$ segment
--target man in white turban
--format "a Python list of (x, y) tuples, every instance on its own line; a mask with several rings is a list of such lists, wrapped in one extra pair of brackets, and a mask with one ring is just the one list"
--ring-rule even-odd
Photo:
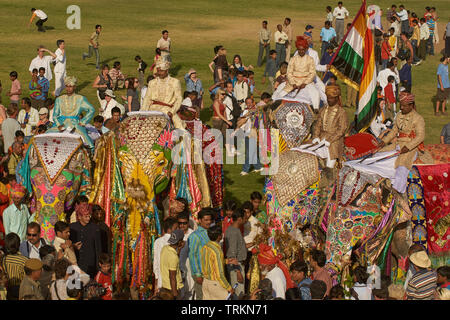
[(170, 65), (167, 61), (160, 61), (156, 66), (157, 71), (156, 78), (152, 80), (148, 83), (148, 87), (141, 110), (146, 111), (160, 111), (168, 115), (172, 119), (173, 123), (176, 128), (184, 128), (184, 125), (177, 113), (180, 108), (182, 100), (181, 85), (179, 80), (171, 77), (168, 73)]

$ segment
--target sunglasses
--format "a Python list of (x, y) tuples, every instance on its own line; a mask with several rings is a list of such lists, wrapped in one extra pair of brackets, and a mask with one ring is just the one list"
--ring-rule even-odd
[(34, 237), (35, 237), (39, 234), (33, 234), (27, 233), (27, 236)]
[(186, 225), (189, 223), (187, 222), (182, 222), (178, 221), (178, 224), (181, 225)]

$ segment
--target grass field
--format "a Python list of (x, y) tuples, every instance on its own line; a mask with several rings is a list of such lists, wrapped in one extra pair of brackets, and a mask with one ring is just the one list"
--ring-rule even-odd
[[(42, 0), (38, 1), (17, 0), (13, 1), (0, 0), (0, 79), (3, 85), (2, 104), (10, 103), (5, 93), (10, 89), (9, 71), (17, 70), (23, 88), (27, 86), (30, 79), (28, 68), (31, 61), (36, 55), (36, 47), (42, 44), (54, 52), (57, 38), (66, 40), (67, 74), (78, 77), (78, 92), (86, 96), (93, 105), (98, 107), (96, 92), (92, 84), (98, 72), (95, 68), (95, 58), (81, 60), (82, 53), (87, 51), (89, 37), (96, 24), (101, 24), (103, 29), (100, 39), (100, 50), (101, 62), (111, 65), (117, 60), (121, 61), (123, 74), (137, 76), (135, 56), (140, 55), (149, 66), (153, 63), (154, 49), (163, 29), (167, 29), (172, 40), (173, 75), (179, 79), (184, 87), (183, 75), (191, 68), (196, 68), (205, 90), (212, 84), (212, 75), (207, 66), (214, 56), (213, 47), (222, 43), (227, 49), (229, 63), (234, 54), (240, 54), (245, 65), (256, 65), (258, 50), (257, 34), (263, 20), (268, 20), (270, 29), (274, 32), (277, 24), (282, 23), (286, 16), (291, 18), (295, 35), (302, 35), (306, 24), (314, 25), (313, 38), (315, 42), (315, 49), (320, 51), (319, 42), (319, 33), (325, 19), (325, 9), (327, 5), (335, 6), (337, 1), (243, 0), (157, 1), (151, 0), (109, 1), (105, 0), (59, 1)], [(440, 42), (435, 50), (436, 55), (413, 69), (413, 88), (419, 113), (426, 119), (426, 144), (438, 143), (441, 128), (450, 120), (449, 116), (434, 117), (433, 98), (436, 92), (436, 70), (444, 43), (441, 39), (450, 16), (450, 7), (447, 0), (427, 1), (409, 0), (404, 2), (408, 9), (422, 16), (426, 5), (436, 6), (440, 18), (438, 22)], [(242, 165), (225, 165), (226, 199), (233, 198), (241, 202), (247, 200), (251, 192), (262, 188), (264, 177), (254, 173), (244, 177), (238, 176)], [(49, 17), (45, 25), (50, 29), (45, 33), (38, 33), (34, 24), (28, 29), (27, 25), (31, 14), (30, 10), (32, 6), (45, 11)], [(66, 29), (66, 8), (74, 3), (81, 8), (81, 30)], [(362, 1), (344, 1), (344, 6), (348, 9), (352, 20)], [(265, 89), (260, 83), (264, 66), (255, 70), (258, 89)], [(396, 1), (374, 1), (384, 10)], [(209, 120), (211, 113), (206, 109), (202, 114), (202, 120)], [(210, 102), (207, 96), (204, 105), (209, 106)], [(348, 109), (350, 119), (353, 111)], [(383, 16), (382, 21), (386, 26), (386, 20)], [(51, 90), (55, 87), (52, 81)]]

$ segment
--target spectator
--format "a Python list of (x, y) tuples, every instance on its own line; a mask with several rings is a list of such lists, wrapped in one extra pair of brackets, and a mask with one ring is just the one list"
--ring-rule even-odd
[(433, 300), (434, 291), (437, 285), (437, 279), (436, 272), (430, 268), (431, 266), (431, 262), (426, 252), (424, 251), (420, 251), (412, 254), (409, 259), (412, 265), (416, 272), (411, 278), (408, 284), (406, 291), (407, 299), (410, 300)]
[(20, 239), (20, 241), (24, 241), (26, 239), (27, 227), (29, 220), (31, 220), (27, 206), (23, 202), (23, 201), (27, 193), (26, 189), (20, 184), (15, 183), (11, 185), (10, 194), (13, 203), (9, 207), (4, 210), (3, 215), (3, 222), (5, 230), (5, 234), (14, 233), (18, 235)]
[(285, 44), (286, 46), (285, 52), (286, 52), (285, 56), (285, 60), (281, 60), (281, 62), (284, 61), (288, 63), (290, 59), (291, 55), (291, 50), (293, 39), (293, 30), (290, 18), (286, 17), (283, 24), (282, 28), (283, 32), (287, 35), (288, 38)]
[(440, 143), (443, 144), (450, 144), (450, 122), (443, 127), (443, 128), (440, 135)]
[(392, 26), (389, 30), (389, 36), (388, 41), (390, 48), (391, 46), (391, 50), (390, 54), (392, 58), (393, 57), (395, 56), (398, 49), (397, 48), (398, 38), (395, 34), (395, 30)]
[(114, 99), (117, 97), (115, 96), (113, 91), (109, 89), (108, 88), (105, 92), (105, 99), (101, 101), (100, 107), (99, 111), (104, 118), (104, 120), (109, 120), (112, 116), (112, 109), (116, 107), (120, 109), (121, 114), (125, 114), (125, 107)]
[(343, 300), (345, 299), (345, 295), (343, 287), (340, 285), (336, 285), (331, 288), (329, 297), (331, 301), (332, 300)]
[[(56, 54), (47, 49), (43, 46), (42, 45), (37, 48), (38, 55), (30, 62), (29, 69), (31, 75), (34, 68), (35, 69), (39, 70), (40, 68), (44, 68), (45, 72), (44, 77), (49, 81), (51, 81), (53, 77), (52, 74), (51, 66), (53, 59), (56, 59)], [(44, 55), (45, 52), (49, 53), (51, 55)]]
[(180, 264), (179, 256), (181, 251), (185, 244), (183, 238), (184, 240), (184, 231), (179, 229), (175, 229), (171, 233), (166, 245), (162, 248), (161, 253), (160, 270), (162, 281), (162, 288), (170, 290), (174, 298), (179, 300), (185, 297), (181, 291), (184, 287), (181, 275)]
[(163, 58), (161, 54), (161, 50), (160, 48), (156, 48), (155, 51), (154, 62), (150, 68), (151, 71), (153, 71), (153, 75), (155, 76), (157, 72), (157, 70), (156, 65), (163, 60)]
[(33, 8), (31, 8), (32, 15), (29, 22), (28, 27), (30, 27), (35, 17), (37, 17), (38, 18), (36, 24), (37, 27), (39, 32), (45, 32), (45, 27), (44, 29), (43, 24), (47, 21), (48, 17), (46, 13), (43, 11), (39, 9)]
[(21, 126), (21, 128), (25, 135), (25, 143), (28, 143), (32, 136), (36, 126), (39, 121), (39, 114), (37, 110), (31, 106), (31, 100), (27, 97), (22, 98), (21, 105), (23, 109), (20, 110), (18, 115), (18, 119), (17, 119)]
[(324, 281), (318, 280), (316, 279), (311, 282), (310, 287), (311, 296), (311, 300), (324, 300), (327, 295), (326, 293), (327, 291), (327, 286)]
[(197, 99), (194, 103), (195, 105), (200, 106), (201, 109), (203, 109), (203, 96), (204, 92), (202, 84), (202, 81), (197, 77), (197, 73), (195, 69), (190, 69), (189, 71), (184, 77), (186, 85), (186, 90), (190, 92), (194, 91), (198, 93)]
[(427, 59), (426, 58), (428, 41), (430, 37), (430, 33), (428, 25), (425, 18), (421, 18), (420, 21), (420, 41), (418, 49), (418, 57), (423, 60)]
[(54, 269), (56, 260), (57, 259), (56, 255), (56, 251), (54, 247), (50, 245), (43, 245), (39, 250), (39, 256), (41, 261), (43, 265), (42, 272), (38, 281), (40, 285), (42, 295), (44, 298), (44, 300), (50, 300), (51, 297), (50, 292), (50, 285), (54, 278), (54, 273), (55, 273)]
[(323, 281), (326, 285), (325, 297), (326, 295), (327, 297), (332, 286), (332, 280), (330, 275), (326, 269), (324, 268), (326, 261), (326, 256), (324, 252), (316, 249), (314, 249), (311, 253), (310, 260), (310, 264), (314, 271), (311, 278), (314, 280), (319, 280)]
[(274, 86), (274, 90), (276, 90), (280, 84), (286, 82), (287, 80), (287, 70), (288, 64), (285, 62), (283, 62), (280, 67), (279, 71), (277, 73)]
[(344, 7), (343, 8), (343, 3), (339, 0), (338, 5), (334, 10), (333, 13), (335, 20), (337, 42), (340, 43), (344, 36), (344, 32), (345, 20), (346, 16), (348, 19), (349, 15), (349, 14), (348, 10)]
[(123, 89), (124, 87), (124, 81), (126, 77), (121, 71), (121, 65), (119, 61), (115, 61), (112, 68), (109, 71), (109, 75), (112, 81), (112, 86), (113, 90), (117, 90), (118, 88)]
[(28, 295), (33, 296), (28, 299), (33, 300), (42, 300), (46, 299), (42, 295), (40, 285), (38, 281), (41, 275), (43, 266), (42, 262), (38, 259), (33, 258), (29, 259), (25, 262), (24, 272), (25, 270), (25, 276), (22, 281), (20, 285), (19, 294), (19, 300), (23, 300), (24, 296)]
[(45, 70), (42, 66), (39, 70), (39, 76), (37, 69), (33, 69), (32, 79), (29, 84), (31, 102), (33, 108), (38, 109), (44, 107), (45, 101), (47, 98), (50, 85), (49, 80), (45, 78), (44, 74)]
[(67, 281), (69, 277), (69, 273), (68, 269), (71, 264), (67, 259), (63, 258), (55, 261), (55, 280), (50, 286), (51, 300), (67, 300), (68, 296), (67, 295)]
[(99, 258), (99, 269), (100, 269), (95, 277), (95, 282), (102, 286), (106, 291), (107, 292), (103, 295), (101, 297), (102, 300), (112, 300), (112, 292), (113, 288), (112, 284), (111, 267), (111, 259), (108, 253), (102, 253)]
[(245, 263), (247, 256), (247, 251), (246, 244), (240, 230), (245, 221), (244, 213), (244, 209), (237, 209), (232, 215), (232, 224), (227, 229), (225, 233), (225, 242), (227, 249), (226, 255), (227, 261), (227, 267), (230, 277), (230, 281), (233, 285), (237, 283), (239, 285), (235, 288), (235, 292), (238, 296), (244, 293), (245, 283)]
[(357, 266), (353, 271), (353, 276), (354, 284), (351, 290), (352, 294), (352, 300), (371, 300), (372, 298), (372, 290), (367, 284), (367, 280), (369, 276), (366, 271), (366, 268), (362, 266)]
[(74, 245), (76, 256), (80, 269), (86, 273), (92, 278), (94, 278), (97, 272), (99, 258), (101, 251), (101, 240), (99, 227), (91, 221), (91, 208), (89, 204), (85, 202), (81, 202), (75, 206), (75, 212), (78, 221), (70, 224), (70, 239)]
[(303, 300), (300, 293), (299, 289), (296, 287), (288, 289), (287, 288), (286, 295), (285, 293), (286, 300)]
[(105, 220), (105, 215), (106, 215), (104, 210), (101, 206), (97, 205), (93, 205), (92, 208), (92, 221), (96, 224), (97, 224), (100, 230), (101, 236), (101, 252), (109, 255), (111, 254), (112, 236), (110, 228), (106, 225)]
[(400, 20), (401, 26), (401, 32), (406, 34), (410, 32), (409, 21), (408, 17), (408, 13), (404, 6), (405, 5), (400, 5), (399, 8), (400, 11), (396, 13), (396, 17)]
[(131, 77), (133, 78), (128, 78), (127, 99), (127, 108), (128, 112), (130, 112), (139, 111), (141, 106), (140, 105), (139, 95), (138, 93), (139, 81), (137, 78)]
[(5, 239), (5, 252), (6, 256), (2, 259), (1, 264), (2, 269), (6, 274), (8, 281), (7, 300), (19, 300), (19, 288), (22, 281), (25, 275), (25, 271), (24, 270), (25, 264), (28, 259), (22, 255), (19, 250), (20, 244), (20, 240), (19, 236), (15, 233), (7, 233)]
[(262, 23), (262, 27), (258, 33), (259, 37), (259, 49), (257, 65), (258, 67), (262, 66), (263, 62), (263, 56), (265, 50), (265, 56), (264, 61), (268, 62), (268, 57), (270, 53), (270, 43), (271, 31), (267, 29), (268, 23), (265, 19)]
[(325, 27), (322, 28), (320, 34), (320, 40), (322, 44), (321, 49), (321, 56), (322, 58), (324, 54), (329, 46), (333, 44), (330, 43), (335, 40), (337, 35), (335, 30), (332, 26), (331, 28), (331, 23), (328, 21), (325, 22)]
[(265, 82), (267, 76), (269, 83), (268, 81), (268, 86), (267, 88), (270, 93), (274, 93), (274, 83), (277, 70), (277, 65), (276, 61), (277, 57), (277, 53), (276, 50), (270, 50), (269, 55), (269, 59), (267, 59), (267, 62), (263, 76), (262, 81), (263, 85)]
[(441, 114), (440, 109), (441, 104), (442, 115), (447, 115), (446, 110), (446, 102), (450, 94), (450, 83), (449, 76), (448, 67), (450, 60), (450, 56), (445, 56), (440, 59), (440, 63), (437, 70), (437, 84), (436, 105), (435, 116), (439, 116)]
[[(278, 68), (286, 59), (287, 54), (286, 51), (286, 43), (289, 39), (288, 35), (283, 31), (283, 28), (281, 24), (277, 24), (277, 30), (274, 34), (274, 40), (276, 45), (275, 50), (276, 48), (276, 64)], [(290, 51), (289, 54), (290, 56)]]
[(411, 36), (410, 41), (413, 48), (413, 65), (418, 65), (423, 61), (419, 58), (418, 54), (418, 50), (420, 43), (420, 29), (418, 25), (418, 20), (414, 19), (412, 22), (413, 35)]
[(311, 300), (311, 296), (310, 287), (312, 280), (308, 276), (308, 267), (306, 263), (302, 261), (296, 261), (291, 264), (290, 269), (291, 278), (295, 283), (300, 291), (302, 300)]
[(313, 44), (312, 31), (314, 27), (313, 26), (308, 24), (305, 28), (304, 37), (308, 42), (309, 44), (309, 48), (313, 48)]
[[(443, 38), (445, 42), (445, 55), (448, 57), (450, 57), (450, 22), (448, 22), (446, 26)], [(437, 28), (434, 30), (438, 30)]]
[(55, 225), (55, 230), (56, 236), (53, 244), (57, 253), (62, 252), (64, 258), (72, 264), (77, 264), (76, 255), (75, 256), (74, 246), (70, 239), (70, 227), (66, 222), (62, 221), (58, 221)]
[(326, 9), (327, 14), (326, 17), (326, 21), (329, 21), (330, 22), (330, 26), (332, 26), (332, 25), (334, 18), (332, 10), (332, 7), (331, 6), (327, 6)]
[(160, 49), (162, 58), (168, 62), (172, 61), (170, 56), (171, 50), (171, 40), (169, 37), (169, 33), (167, 30), (163, 30), (162, 33), (162, 37), (158, 40), (157, 45), (156, 47)]
[(172, 232), (178, 228), (178, 223), (176, 219), (170, 217), (163, 220), (163, 234), (160, 238), (156, 239), (153, 248), (153, 271), (155, 275), (155, 282), (157, 290), (162, 289), (163, 281), (162, 276), (160, 268), (161, 264), (161, 260), (160, 260), (162, 248), (167, 245)]
[(178, 214), (177, 220), (180, 229), (184, 232), (184, 236), (183, 240), (185, 244), (180, 252), (180, 268), (184, 286), (184, 300), (189, 300), (193, 297), (194, 279), (193, 281), (189, 260), (189, 248), (187, 244), (188, 238), (193, 231), (189, 226), (189, 212), (182, 212)]
[(83, 60), (92, 56), (93, 52), (95, 52), (96, 58), (96, 70), (100, 69), (100, 64), (99, 45), (99, 41), (98, 41), (100, 34), (102, 30), (102, 26), (98, 24), (95, 26), (95, 30), (91, 35), (89, 41), (88, 53), (83, 53), (82, 56)]
[(12, 152), (9, 158), (8, 163), (8, 172), (11, 176), (16, 174), (16, 170), (19, 163), (23, 158), (23, 149), (22, 144), (18, 142), (14, 142), (12, 145)]
[(20, 246), (20, 251), (23, 256), (30, 258), (41, 259), (40, 254), (40, 250), (43, 246), (47, 245), (45, 239), (41, 238), (41, 226), (37, 222), (31, 221), (27, 226), (27, 240), (22, 242)]
[[(38, 134), (38, 128), (43, 125), (45, 128), (49, 128), (53, 125), (52, 124), (49, 120), (48, 115), (49, 112), (47, 108), (43, 107), (39, 110), (38, 115), (39, 113), (39, 120), (36, 126), (35, 132), (33, 133)], [(26, 151), (25, 149), (24, 151)]]
[(16, 71), (12, 71), (11, 73), (10, 71), (11, 89), (5, 94), (10, 97), (10, 103), (18, 105), (19, 103), (20, 95), (22, 94), (21, 85), (18, 79), (18, 74)]
[(229, 294), (233, 294), (234, 290), (226, 279), (224, 270), (225, 260), (219, 243), (222, 238), (222, 232), (219, 225), (215, 225), (207, 229), (207, 242), (202, 248), (200, 253), (203, 278), (202, 285), (202, 296), (204, 300), (224, 300)]
[(93, 86), (95, 88), (97, 88), (97, 96), (100, 104), (105, 98), (105, 94), (106, 90), (113, 90), (113, 83), (111, 78), (109, 74), (109, 66), (106, 64), (102, 66), (102, 68), (101, 73), (98, 75), (94, 81)]
[(141, 86), (141, 88), (149, 82), (145, 83), (144, 82), (145, 69), (147, 68), (147, 65), (139, 55), (138, 54), (135, 58), (135, 61), (139, 64), (137, 69), (139, 74), (138, 79)]
[(55, 87), (54, 96), (56, 97), (60, 96), (61, 92), (65, 89), (64, 80), (66, 76), (66, 63), (65, 44), (64, 40), (61, 39), (56, 41), (57, 47), (58, 47), (55, 52), (56, 58), (53, 59), (55, 66), (54, 70), (55, 76)]
[(199, 224), (198, 228), (190, 235), (188, 239), (189, 253), (189, 259), (192, 275), (195, 281), (194, 287), (195, 295), (195, 300), (203, 300), (203, 296), (202, 285), (204, 278), (202, 271), (202, 257), (201, 253), (202, 247), (206, 245), (210, 240), (208, 236), (208, 229), (209, 229), (214, 216), (214, 211), (210, 208), (203, 208), (198, 214), (198, 218)]
[(389, 36), (388, 34), (384, 34), (383, 37), (383, 41), (381, 47), (381, 53), (382, 69), (380, 70), (385, 70), (383, 69), (387, 68), (387, 65), (391, 57), (391, 53), (392, 49), (389, 43)]
[(436, 271), (437, 275), (437, 285), (442, 288), (450, 289), (450, 266), (447, 265), (445, 266), (438, 267)]

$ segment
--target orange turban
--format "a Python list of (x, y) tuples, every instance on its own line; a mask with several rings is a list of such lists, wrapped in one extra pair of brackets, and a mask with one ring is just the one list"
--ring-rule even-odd
[(276, 256), (273, 251), (272, 247), (263, 243), (262, 242), (259, 246), (259, 248), (258, 261), (260, 265), (271, 265), (275, 264), (282, 270), (284, 275), (286, 279), (286, 283), (287, 289), (295, 287), (290, 275), (289, 271), (286, 265), (281, 261), (281, 257), (280, 255)]
[(25, 187), (18, 183), (14, 183), (11, 187), (10, 192), (11, 196), (19, 197), (23, 198), (26, 194), (27, 193)]
[(297, 36), (296, 45), (297, 48), (301, 46), (301, 47), (308, 48), (308, 43), (307, 39), (306, 39), (302, 36)]

